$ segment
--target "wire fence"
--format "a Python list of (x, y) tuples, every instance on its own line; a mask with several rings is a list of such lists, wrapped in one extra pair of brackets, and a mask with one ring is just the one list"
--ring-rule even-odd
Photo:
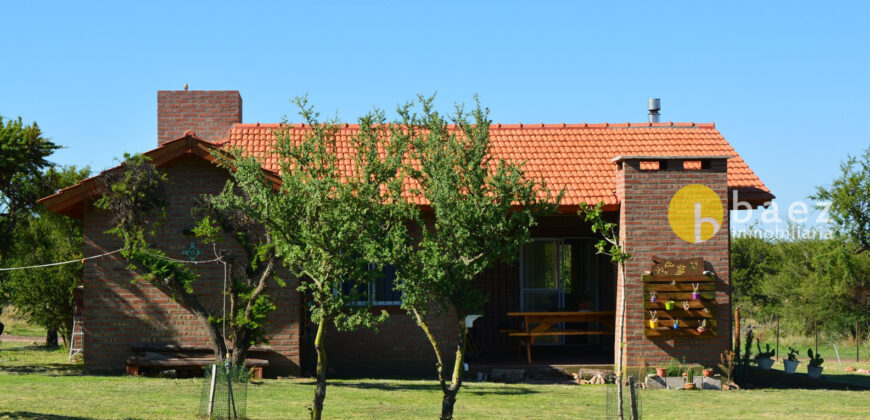
[(795, 331), (794, 327), (775, 317), (754, 316), (750, 313), (743, 312), (739, 314), (739, 339), (742, 350), (747, 333), (751, 330), (758, 343), (752, 343), (753, 353), (757, 353), (759, 343), (762, 350), (767, 350), (768, 346), (774, 353), (774, 359), (778, 361), (786, 358), (791, 347), (799, 352), (799, 359), (808, 357), (807, 349), (812, 349), (815, 354), (822, 353), (828, 362), (833, 361), (841, 364), (866, 362), (870, 361), (870, 349), (868, 345), (867, 333), (870, 327), (859, 322), (849, 328), (845, 328), (838, 332), (825, 331), (819, 328), (809, 328), (809, 332), (805, 331)]

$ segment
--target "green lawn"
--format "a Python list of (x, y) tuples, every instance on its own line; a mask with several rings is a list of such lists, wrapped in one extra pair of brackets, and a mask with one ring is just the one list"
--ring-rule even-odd
[(5, 325), (4, 335), (8, 334), (10, 335), (36, 337), (44, 338), (46, 335), (46, 331), (43, 327), (32, 325), (25, 320), (17, 316), (15, 308), (11, 306), (6, 306), (0, 314), (0, 321)]
[[(184, 380), (81, 375), (80, 365), (67, 365), (64, 351), (25, 346), (21, 343), (3, 343), (0, 347), (0, 418), (118, 418), (191, 419), (198, 409), (201, 381), (193, 379)], [(699, 418), (722, 419), (749, 418), (870, 418), (870, 391), (761, 390), (728, 392), (710, 391), (663, 391), (643, 392), (644, 415), (648, 418)], [(460, 419), (568, 419), (601, 417), (604, 411), (605, 387), (598, 386), (468, 383), (460, 393), (455, 416)], [(436, 419), (440, 405), (440, 393), (432, 381), (404, 380), (330, 380), (324, 417), (335, 419)], [(248, 411), (250, 417), (260, 419), (304, 419), (313, 390), (313, 381), (305, 379), (291, 380), (268, 380), (248, 385)]]

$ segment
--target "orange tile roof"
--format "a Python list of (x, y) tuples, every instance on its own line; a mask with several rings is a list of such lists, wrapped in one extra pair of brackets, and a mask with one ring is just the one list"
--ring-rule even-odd
[[(602, 202), (610, 206), (618, 205), (615, 189), (616, 164), (610, 160), (618, 156), (732, 156), (727, 163), (727, 175), (729, 190), (739, 190), (739, 197), (756, 205), (773, 198), (772, 194), (712, 124), (677, 123), (635, 124), (518, 124), (514, 125), (492, 124), (491, 129), (491, 143), (493, 156), (515, 162), (525, 162), (525, 171), (532, 177), (545, 180), (552, 189), (566, 188), (562, 206), (578, 206), (581, 202), (592, 203)], [(222, 144), (241, 147), (264, 160), (264, 170), (277, 171), (277, 159), (270, 151), (275, 138), (274, 132), (282, 126), (280, 124), (235, 124)], [(338, 133), (339, 146), (359, 130), (358, 124), (343, 124)], [(302, 136), (303, 130), (295, 130), (296, 135)]]

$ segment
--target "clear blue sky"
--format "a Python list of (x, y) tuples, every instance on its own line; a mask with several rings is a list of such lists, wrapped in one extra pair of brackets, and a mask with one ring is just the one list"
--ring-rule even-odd
[(784, 204), (807, 197), (814, 185), (830, 182), (847, 153), (857, 154), (870, 143), (870, 7), (867, 2), (823, 3), (724, 2), (722, 7), (702, 2), (460, 2), (332, 3), (288, 5), (284, 3), (212, 3), (106, 2), (101, 4), (5, 2), (0, 27), (3, 63), (0, 67), (0, 115), (38, 122), (48, 136), (67, 148), (55, 154), (55, 162), (107, 169), (121, 153), (145, 151), (156, 146), (156, 90), (181, 89), (185, 82), (193, 89), (239, 89), (244, 100), (244, 122), (275, 122), (294, 111), (288, 99), (306, 92), (321, 112), (351, 121), (374, 106), (389, 109), (417, 94), (438, 92), (442, 106), (468, 101), (477, 92), (496, 122), (645, 122), (646, 98), (662, 97), (662, 120), (713, 122)]

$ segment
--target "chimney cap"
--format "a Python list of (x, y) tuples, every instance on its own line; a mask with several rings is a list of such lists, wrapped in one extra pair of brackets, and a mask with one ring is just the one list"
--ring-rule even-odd
[(656, 110), (656, 112), (661, 110), (661, 100), (658, 98), (651, 98), (649, 99), (648, 100), (648, 110), (652, 112)]

